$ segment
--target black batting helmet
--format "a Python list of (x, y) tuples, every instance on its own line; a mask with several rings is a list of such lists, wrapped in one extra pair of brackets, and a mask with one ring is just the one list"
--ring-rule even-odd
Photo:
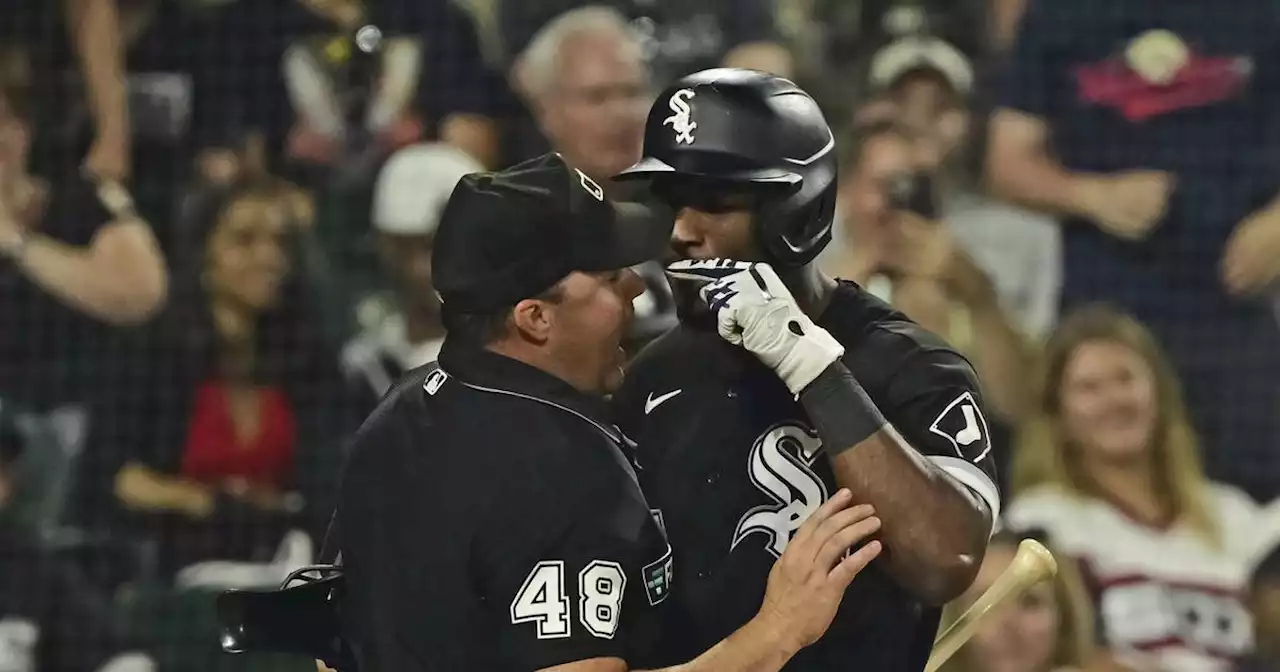
[(619, 180), (646, 179), (660, 197), (664, 186), (675, 184), (710, 189), (725, 187), (753, 190), (761, 195), (754, 219), (755, 235), (773, 263), (784, 266), (800, 266), (814, 259), (830, 240), (834, 216), (837, 168), (833, 135), (816, 102), (791, 81), (757, 71), (719, 67), (695, 73), (678, 80), (661, 94), (647, 116), (642, 160), (614, 178)]

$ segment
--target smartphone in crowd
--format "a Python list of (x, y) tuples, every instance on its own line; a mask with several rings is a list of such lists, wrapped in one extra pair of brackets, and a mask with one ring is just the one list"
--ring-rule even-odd
[(890, 182), (889, 189), (889, 199), (892, 208), (911, 212), (929, 221), (934, 221), (940, 215), (935, 177), (929, 173), (919, 172), (901, 175)]

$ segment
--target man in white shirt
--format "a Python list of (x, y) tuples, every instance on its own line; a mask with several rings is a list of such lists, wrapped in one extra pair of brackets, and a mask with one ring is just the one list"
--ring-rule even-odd
[(430, 143), (410, 146), (394, 154), (383, 167), (375, 185), (372, 222), (377, 234), (378, 252), (392, 292), (367, 297), (359, 303), (355, 312), (362, 331), (344, 346), (340, 361), (347, 376), (367, 384), (379, 398), (404, 372), (435, 360), (444, 335), (439, 316), (439, 302), (432, 282), (431, 251), (441, 211), (458, 180), (465, 174), (484, 170), (480, 164), (461, 151), (443, 144)]

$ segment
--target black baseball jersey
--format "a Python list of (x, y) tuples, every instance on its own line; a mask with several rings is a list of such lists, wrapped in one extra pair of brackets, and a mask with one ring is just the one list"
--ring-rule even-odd
[[(632, 365), (614, 403), (621, 428), (637, 442), (642, 485), (670, 539), (682, 571), (662, 649), (678, 658), (707, 647), (747, 622), (759, 609), (770, 569), (802, 522), (837, 488), (822, 445), (804, 411), (776, 375), (746, 351), (723, 342), (713, 331), (682, 325), (650, 345)], [(969, 362), (939, 340), (852, 283), (841, 283), (819, 323), (846, 347), (844, 362), (884, 415), (907, 440), (947, 472), (982, 496), (996, 513), (1000, 504), (989, 453), (990, 445), (976, 377)], [(874, 563), (853, 582), (827, 635), (794, 658), (787, 670), (850, 670), (906, 672), (923, 668), (936, 633), (940, 611), (918, 602)]]
[(671, 550), (638, 486), (627, 440), (606, 418), (605, 402), (583, 395), (564, 382), (530, 366), (484, 350), (452, 346), (446, 341), (437, 367), (421, 368), (391, 391), (355, 437), (336, 514), (347, 587), (344, 630), (364, 672), (397, 671), (518, 670), (522, 672), (595, 657), (618, 657), (642, 665), (656, 636), (673, 577)]

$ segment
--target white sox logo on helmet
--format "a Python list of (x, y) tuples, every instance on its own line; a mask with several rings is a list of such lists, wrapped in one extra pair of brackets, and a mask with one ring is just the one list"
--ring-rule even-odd
[(675, 133), (677, 142), (691, 145), (694, 141), (693, 131), (697, 129), (697, 124), (691, 120), (691, 110), (689, 103), (696, 94), (692, 89), (681, 89), (672, 94), (668, 103), (669, 109), (674, 113), (663, 121), (663, 125), (670, 125)]

